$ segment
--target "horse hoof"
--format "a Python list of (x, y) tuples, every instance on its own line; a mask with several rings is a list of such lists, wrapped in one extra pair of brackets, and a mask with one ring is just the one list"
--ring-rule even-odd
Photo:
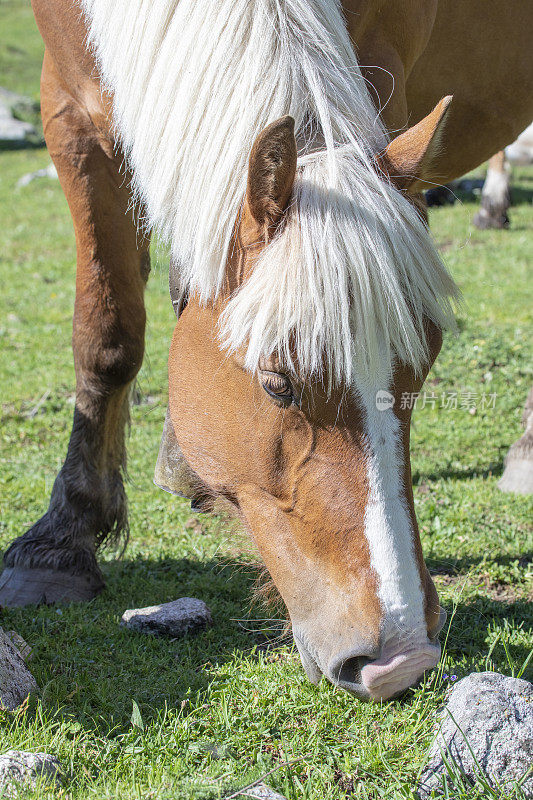
[(51, 569), (14, 567), (5, 569), (0, 577), (0, 606), (7, 607), (22, 607), (20, 606), (89, 601), (101, 592), (105, 585), (102, 579), (94, 575), (77, 575)]
[(508, 229), (510, 226), (510, 220), (505, 210), (488, 212), (485, 208), (481, 208), (479, 212), (473, 217), (473, 225), (480, 230), (497, 229)]

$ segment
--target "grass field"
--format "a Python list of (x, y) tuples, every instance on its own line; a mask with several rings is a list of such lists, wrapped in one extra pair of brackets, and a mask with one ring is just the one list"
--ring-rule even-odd
[[(533, 501), (499, 493), (496, 487), (506, 449), (520, 434), (520, 415), (531, 381), (532, 282), (526, 271), (531, 262), (533, 169), (516, 173), (511, 231), (479, 233), (470, 224), (476, 207), (472, 200), (431, 212), (432, 230), (465, 297), (457, 338), (448, 337), (426, 387), (438, 400), (415, 410), (412, 451), (416, 504), (426, 558), (451, 621), (441, 636), (447, 641), (441, 668), (404, 700), (379, 706), (362, 704), (323, 681), (317, 688), (307, 682), (291, 643), (276, 646), (279, 624), (262, 608), (249, 605), (254, 575), (227, 520), (192, 514), (186, 503), (169, 497), (153, 486), (152, 476), (166, 405), (166, 358), (173, 321), (164, 255), (157, 253), (148, 291), (147, 357), (139, 378), (140, 402), (133, 407), (129, 454), (130, 545), (121, 561), (110, 551), (102, 555), (108, 590), (89, 605), (2, 610), (0, 625), (18, 631), (33, 648), (31, 667), (42, 690), (17, 713), (0, 712), (0, 752), (13, 748), (50, 752), (61, 758), (65, 773), (63, 789), (27, 791), (24, 797), (104, 798), (220, 798), (270, 770), (268, 783), (291, 799), (334, 800), (341, 798), (411, 798), (440, 702), (453, 677), (488, 668), (532, 679), (533, 617)], [(0, 531), (2, 548), (44, 512), (51, 486), (65, 452), (71, 424), (74, 380), (70, 343), (74, 280), (74, 239), (66, 203), (57, 182), (42, 180), (16, 190), (17, 178), (48, 163), (46, 150), (0, 152), (0, 387)], [(0, 85), (37, 97), (41, 46), (27, 3), (0, 1)], [(128, 632), (118, 625), (124, 609), (161, 602), (185, 595), (202, 597), (212, 609), (216, 626), (194, 638), (170, 641)], [(493, 797), (482, 785), (450, 795), (459, 798)], [(440, 407), (453, 391), (460, 396), (457, 410)]]

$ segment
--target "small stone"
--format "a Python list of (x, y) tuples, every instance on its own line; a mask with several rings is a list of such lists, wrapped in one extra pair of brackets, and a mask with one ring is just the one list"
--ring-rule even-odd
[(286, 798), (275, 791), (262, 782), (243, 791), (242, 796), (251, 798), (255, 798), (259, 800), (286, 800)]
[(33, 104), (29, 99), (10, 92), (0, 87), (0, 142), (8, 143), (11, 142), (22, 143), (37, 135), (35, 127), (29, 123), (17, 119), (14, 115), (13, 110), (22, 105)]
[(131, 609), (124, 612), (121, 623), (129, 628), (143, 632), (168, 636), (176, 638), (186, 634), (196, 632), (212, 624), (211, 612), (205, 603), (199, 599), (185, 597), (164, 604), (137, 609)]
[[(486, 672), (471, 674), (456, 683), (449, 694), (447, 703), (441, 714), (439, 729), (430, 750), (429, 759), (422, 773), (417, 795), (423, 799), (430, 797), (432, 790), (442, 790), (445, 779), (451, 789), (451, 779), (445, 762), (466, 779), (466, 784), (475, 782), (480, 776), (496, 789), (498, 784), (504, 789), (511, 790), (515, 782), (524, 776), (533, 763), (533, 685), (527, 681), (508, 677), (497, 673)], [(533, 774), (521, 786), (526, 797), (533, 797)]]
[(33, 753), (24, 751), (10, 750), (0, 756), (0, 792), (3, 797), (20, 797), (23, 786), (35, 787), (38, 780), (50, 785), (61, 781), (61, 770), (60, 763), (57, 758), (45, 753)]
[(23, 656), (8, 635), (0, 628), (0, 707), (9, 710), (14, 710), (26, 699), (29, 694), (37, 689), (37, 685), (33, 676), (26, 666)]
[(213, 760), (220, 760), (236, 756), (232, 748), (227, 744), (209, 741), (192, 743), (189, 747), (189, 751), (204, 754), (209, 754)]
[(12, 116), (7, 108), (0, 106), (0, 142), (26, 142), (30, 136), (36, 136), (36, 129), (29, 123), (18, 120)]
[(27, 173), (18, 180), (16, 186), (18, 188), (22, 188), (28, 185), (35, 180), (41, 178), (46, 178), (54, 180), (59, 179), (55, 165), (51, 162), (48, 166), (33, 172)]

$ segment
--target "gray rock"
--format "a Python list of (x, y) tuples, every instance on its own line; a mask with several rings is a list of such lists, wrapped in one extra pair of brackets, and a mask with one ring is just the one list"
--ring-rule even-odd
[(0, 142), (24, 142), (29, 138), (37, 136), (37, 132), (34, 126), (30, 123), (22, 121), (16, 118), (13, 112), (15, 108), (30, 108), (33, 104), (31, 100), (11, 92), (0, 87)]
[(27, 112), (35, 111), (39, 111), (39, 103), (35, 101), (31, 98), (12, 91), (0, 86), (0, 103), (8, 107), (12, 110), (17, 109), (23, 110)]
[(32, 753), (24, 751), (10, 750), (0, 756), (0, 792), (3, 797), (20, 797), (24, 786), (35, 787), (38, 781), (47, 784), (53, 784), (61, 781), (61, 772), (60, 763), (56, 757), (43, 753)]
[(21, 654), (7, 634), (0, 628), (0, 707), (9, 710), (13, 710), (19, 706), (31, 692), (37, 690), (37, 685), (31, 673), (28, 669)]
[(245, 796), (253, 798), (257, 798), (260, 800), (285, 800), (287, 799), (263, 783), (261, 783), (247, 790)]
[(37, 135), (36, 129), (30, 123), (19, 120), (14, 117), (10, 109), (0, 103), (0, 142), (25, 142), (29, 137)]
[(57, 171), (54, 164), (52, 162), (46, 167), (24, 175), (17, 181), (16, 188), (22, 188), (26, 186), (30, 183), (39, 178), (58, 179)]
[(202, 629), (212, 624), (211, 612), (203, 601), (193, 598), (184, 597), (174, 601), (160, 605), (147, 607), (139, 609), (131, 609), (124, 612), (121, 623), (129, 628), (148, 633), (179, 637)]
[(248, 789), (244, 789), (236, 795), (229, 795), (232, 797), (254, 797), (258, 800), (287, 800), (287, 798), (272, 789), (264, 783), (263, 782), (255, 784)]
[[(447, 781), (449, 786), (453, 785), (445, 761), (450, 766), (453, 774), (459, 773), (473, 783), (480, 775), (495, 788), (511, 789), (516, 780), (522, 778), (533, 763), (533, 685), (527, 681), (504, 676), (497, 673), (486, 672), (471, 674), (458, 682), (453, 688), (440, 718), (440, 728), (430, 750), (429, 760), (422, 773), (418, 790), (419, 798), (429, 798), (431, 791), (443, 788), (443, 781)], [(533, 774), (521, 785), (526, 797), (533, 797)]]
[(209, 741), (196, 742), (189, 745), (189, 751), (204, 754), (209, 754), (213, 760), (217, 760), (236, 757), (236, 754), (232, 748), (227, 744)]
[(285, 800), (287, 799), (263, 783), (262, 782), (242, 791), (242, 796), (244, 797), (255, 798), (259, 800)]

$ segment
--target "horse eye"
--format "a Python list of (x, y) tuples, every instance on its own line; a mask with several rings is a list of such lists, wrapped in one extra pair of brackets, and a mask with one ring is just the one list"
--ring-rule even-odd
[(289, 405), (294, 401), (293, 388), (290, 380), (287, 376), (280, 373), (263, 371), (261, 374), (261, 382), (264, 389), (270, 396), (285, 406)]

